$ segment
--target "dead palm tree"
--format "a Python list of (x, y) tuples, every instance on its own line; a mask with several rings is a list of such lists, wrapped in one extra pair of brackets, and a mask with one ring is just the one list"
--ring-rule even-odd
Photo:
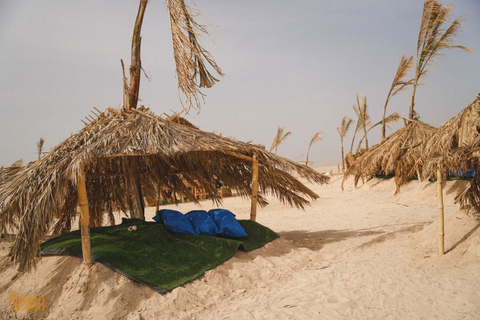
[(345, 158), (344, 153), (343, 140), (345, 137), (350, 127), (353, 122), (353, 120), (347, 116), (346, 116), (342, 119), (341, 126), (336, 128), (339, 133), (341, 141), (341, 145), (342, 163), (342, 172), (346, 171), (345, 170)]
[[(353, 149), (354, 142), (357, 132), (363, 129), (364, 133), (364, 137), (365, 136), (367, 132), (367, 128), (371, 123), (369, 120), (369, 118), (367, 106), (367, 99), (365, 96), (362, 100), (362, 103), (360, 103), (360, 93), (357, 93), (356, 98), (357, 102), (356, 106), (354, 103), (353, 108), (354, 110), (357, 115), (357, 121), (351, 146), (350, 153), (352, 153)], [(368, 139), (366, 139), (366, 148), (368, 148)]]
[[(201, 93), (200, 88), (209, 88), (218, 81), (208, 70), (206, 66), (208, 63), (220, 76), (224, 76), (216, 63), (212, 55), (201, 46), (198, 40), (199, 35), (204, 34), (208, 35), (206, 27), (197, 23), (194, 19), (199, 14), (185, 4), (185, 0), (167, 0), (167, 7), (169, 11), (169, 16), (177, 78), (178, 78), (178, 86), (185, 96), (187, 105), (183, 107), (188, 111), (192, 108), (200, 110), (200, 100), (205, 96)], [(143, 69), (141, 63), (140, 57), (141, 39), (141, 31), (144, 15), (148, 0), (139, 0), (139, 8), (135, 22), (132, 40), (131, 52), (130, 83), (128, 84), (125, 75), (124, 65), (122, 60), (124, 91), (124, 100), (123, 107), (125, 110), (132, 109), (136, 109), (138, 102), (138, 98), (140, 83), (140, 74)]]
[(316, 133), (311, 140), (309, 145), (306, 157), (306, 163), (307, 167), (309, 165), (309, 161), (308, 161), (310, 149), (313, 144), (319, 141), (322, 141), (323, 139), (324, 138), (320, 137), (320, 134), (325, 134), (321, 131), (320, 131)]
[(402, 56), (400, 63), (389, 91), (387, 97), (384, 107), (383, 111), (382, 126), (382, 143), (385, 138), (387, 121), (386, 120), (386, 112), (387, 106), (391, 98), (404, 89), (409, 85), (413, 84), (413, 79), (406, 81), (404, 79), (407, 73), (413, 64), (413, 56), (408, 57)]
[(277, 150), (279, 146), (291, 133), (292, 132), (283, 133), (285, 128), (283, 127), (278, 127), (277, 134), (272, 143), (270, 150), (270, 152), (274, 152), (276, 155)]
[(411, 98), (411, 102), (409, 110), (409, 119), (416, 119), (416, 113), (414, 109), (414, 102), (416, 90), (420, 77), (427, 73), (426, 66), (438, 56), (441, 49), (448, 48), (459, 48), (469, 52), (473, 51), (461, 45), (450, 45), (460, 30), (461, 25), (464, 21), (464, 17), (457, 18), (447, 29), (442, 28), (449, 19), (452, 11), (452, 6), (449, 4), (442, 5), (438, 0), (426, 0), (424, 4), (417, 45), (415, 75), (413, 81), (413, 89)]

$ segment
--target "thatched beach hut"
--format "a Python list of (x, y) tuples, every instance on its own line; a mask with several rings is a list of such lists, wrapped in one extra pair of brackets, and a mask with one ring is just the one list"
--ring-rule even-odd
[(54, 229), (57, 234), (70, 230), (71, 221), (77, 216), (77, 206), (81, 211), (82, 238), (89, 236), (90, 221), (93, 225), (101, 225), (102, 219), (116, 211), (129, 212), (131, 217), (142, 218), (141, 198), (163, 192), (163, 197), (173, 197), (177, 193), (194, 199), (190, 185), (205, 189), (213, 201), (221, 201), (214, 184), (218, 178), (243, 197), (252, 197), (252, 214), (255, 214), (256, 200), (262, 206), (268, 204), (265, 195), (270, 194), (291, 205), (302, 208), (318, 196), (291, 174), (315, 183), (327, 183), (329, 178), (307, 167), (265, 151), (262, 147), (225, 138), (218, 135), (173, 122), (155, 115), (146, 108), (142, 107), (127, 112), (111, 108), (97, 113), (83, 129), (65, 140), (40, 159), (19, 170), (14, 179), (8, 179), (0, 185), (0, 224), (15, 228), (17, 232), (10, 254), (14, 261), (19, 263), (19, 270), (29, 270), (34, 266), (41, 241)]
[[(397, 167), (396, 176), (397, 192), (401, 185), (405, 184), (414, 172), (420, 173), (425, 180), (436, 176), (438, 189), (439, 235), (439, 253), (444, 255), (444, 216), (443, 193), (443, 179), (448, 175), (477, 168), (478, 163), (480, 130), (480, 95), (477, 95), (476, 99), (462, 111), (439, 127), (424, 143), (409, 150), (400, 161)], [(477, 170), (473, 179), (454, 199), (465, 209), (480, 209), (480, 177)]]
[(388, 175), (394, 173), (400, 158), (410, 149), (424, 142), (436, 129), (436, 128), (425, 123), (410, 119), (405, 126), (393, 133), (382, 142), (370, 148), (354, 159), (353, 163), (348, 168), (344, 175), (345, 180), (353, 171), (355, 178), (355, 186), (357, 186), (359, 180), (369, 180), (376, 175)]

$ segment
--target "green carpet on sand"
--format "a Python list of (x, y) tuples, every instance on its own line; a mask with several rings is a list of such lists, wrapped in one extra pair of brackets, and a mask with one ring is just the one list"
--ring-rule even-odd
[[(245, 251), (251, 251), (261, 247), (279, 236), (270, 229), (250, 220), (238, 220), (248, 235), (247, 237), (230, 239), (210, 236), (175, 234), (167, 231), (163, 224), (133, 219), (123, 219), (122, 224), (109, 227), (95, 227), (90, 229), (92, 253), (95, 261), (102, 263), (125, 275), (131, 279), (145, 284), (159, 292), (164, 293), (193, 280), (199, 277), (206, 271), (216, 267), (231, 258), (238, 249)], [(51, 255), (64, 254), (82, 257), (80, 230), (76, 230), (48, 240), (41, 245), (41, 255)], [(137, 226), (137, 230), (133, 231), (126, 230), (133, 225)]]

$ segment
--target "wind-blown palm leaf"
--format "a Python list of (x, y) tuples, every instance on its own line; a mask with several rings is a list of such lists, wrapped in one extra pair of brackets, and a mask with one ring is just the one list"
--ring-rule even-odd
[(401, 60), (389, 91), (386, 99), (383, 111), (382, 128), (382, 142), (386, 136), (386, 112), (387, 106), (391, 98), (403, 90), (409, 85), (413, 85), (413, 79), (406, 81), (404, 79), (407, 73), (413, 65), (413, 56), (408, 57), (402, 56)]
[(288, 136), (291, 135), (291, 132), (288, 132), (284, 134), (285, 127), (278, 127), (276, 136), (275, 137), (272, 143), (270, 150), (270, 152), (274, 152), (276, 154), (278, 148), (281, 143), (283, 143)]
[(441, 49), (455, 48), (459, 48), (468, 52), (473, 51), (461, 45), (452, 45), (451, 43), (460, 31), (461, 25), (464, 21), (463, 16), (454, 20), (450, 26), (445, 30), (443, 26), (449, 20), (452, 10), (451, 4), (442, 5), (438, 0), (426, 0), (424, 4), (417, 45), (415, 74), (409, 114), (409, 119), (415, 119), (414, 101), (415, 99), (416, 88), (419, 83), (419, 79), (427, 72), (426, 68), (429, 63), (434, 61), (439, 54)]
[[(224, 76), (221, 70), (216, 63), (212, 55), (201, 46), (198, 40), (198, 35), (202, 34), (209, 35), (206, 26), (198, 24), (194, 18), (199, 15), (190, 7), (187, 7), (184, 0), (167, 0), (167, 6), (169, 11), (171, 31), (178, 86), (185, 96), (188, 104), (187, 113), (191, 107), (200, 110), (200, 99), (204, 97), (199, 89), (204, 87), (208, 88), (215, 84), (218, 80), (208, 71), (206, 64), (210, 65), (220, 76)], [(197, 77), (199, 82), (197, 84)]]
[(321, 131), (320, 131), (316, 133), (315, 134), (312, 138), (309, 145), (306, 157), (306, 163), (307, 167), (309, 165), (309, 161), (308, 161), (310, 149), (313, 144), (319, 141), (322, 141), (323, 139), (324, 138), (320, 137), (320, 134), (325, 134)]

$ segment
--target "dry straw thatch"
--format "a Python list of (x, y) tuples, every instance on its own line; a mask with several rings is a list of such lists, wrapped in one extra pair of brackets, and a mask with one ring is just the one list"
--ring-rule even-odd
[(344, 175), (345, 180), (353, 171), (355, 176), (355, 187), (358, 183), (359, 179), (368, 180), (379, 174), (386, 175), (394, 173), (401, 157), (410, 149), (424, 142), (426, 138), (436, 130), (436, 128), (419, 121), (411, 120), (406, 126), (393, 133), (382, 142), (370, 148), (354, 159), (353, 163), (348, 168)]
[[(447, 121), (441, 126), (422, 144), (410, 150), (402, 157), (397, 168), (395, 180), (396, 178), (397, 189), (408, 181), (408, 179), (417, 172), (421, 172), (424, 179), (434, 177), (436, 173), (436, 167), (431, 165), (427, 166), (426, 163), (429, 158), (438, 158), (442, 155), (451, 158), (449, 162), (453, 166), (446, 166), (446, 173), (453, 173), (464, 167), (461, 163), (455, 160), (471, 148), (474, 148), (475, 144), (479, 137), (480, 127), (480, 94), (476, 99), (458, 114)], [(458, 148), (458, 156), (455, 155)]]
[(85, 167), (91, 226), (100, 225), (104, 216), (111, 216), (112, 211), (122, 211), (127, 213), (132, 206), (132, 192), (135, 188), (135, 177), (139, 178), (143, 196), (154, 196), (159, 192), (173, 200), (175, 194), (194, 199), (190, 185), (205, 189), (214, 202), (222, 201), (213, 184), (218, 179), (242, 196), (249, 197), (252, 193), (252, 157), (258, 157), (258, 203), (263, 206), (267, 204), (265, 194), (272, 194), (285, 203), (302, 208), (318, 196), (293, 176), (291, 172), (314, 183), (327, 183), (329, 178), (307, 167), (265, 151), (262, 147), (229, 139), (161, 118), (142, 107), (127, 113), (110, 108), (102, 112), (80, 131), (65, 140), (43, 157), (16, 171), (0, 183), (0, 224), (16, 228), (17, 234), (10, 253), (15, 262), (19, 262), (19, 270), (29, 270), (34, 266), (40, 243), (53, 228), (56, 234), (69, 230), (72, 220), (77, 214), (78, 195), (77, 186), (82, 173), (82, 167)]

